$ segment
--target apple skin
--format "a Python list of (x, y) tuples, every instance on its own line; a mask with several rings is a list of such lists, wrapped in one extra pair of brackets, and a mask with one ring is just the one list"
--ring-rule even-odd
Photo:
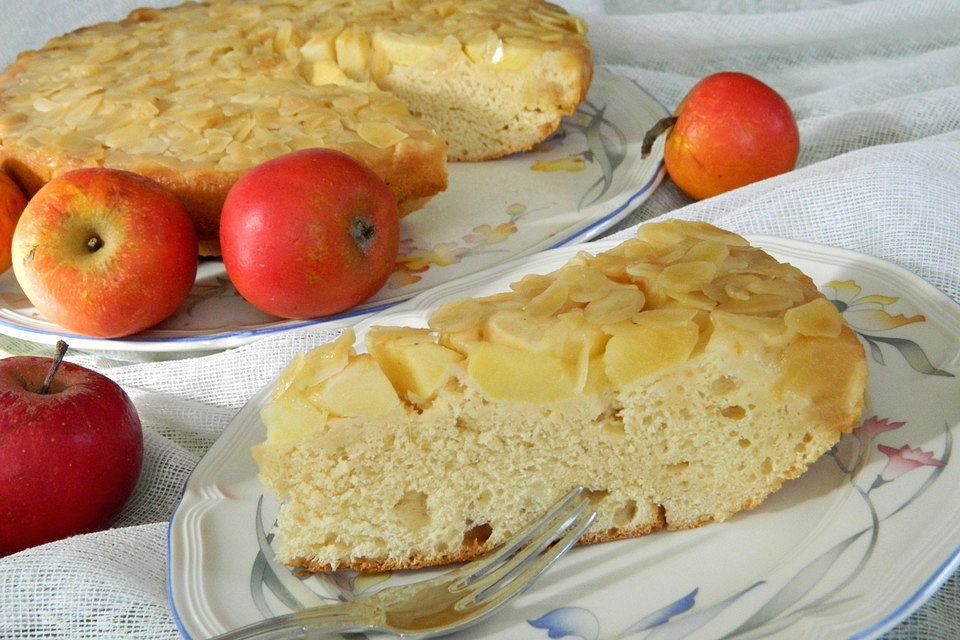
[(53, 361), (48, 357), (16, 356), (0, 359), (0, 523), (0, 556), (72, 535), (103, 529), (119, 513), (133, 491), (141, 470), (143, 445), (141, 424), (131, 400), (116, 383), (101, 374), (68, 362), (61, 362), (47, 394), (38, 393)]
[(18, 185), (5, 173), (0, 170), (0, 273), (11, 267), (11, 250), (12, 236), (18, 220), (27, 203), (27, 199)]
[(127, 171), (105, 168), (88, 168), (66, 172), (47, 183), (31, 199), (20, 218), (13, 236), (12, 254), (15, 277), (29, 300), (43, 316), (71, 331), (88, 336), (112, 338), (133, 334), (156, 324), (174, 313), (191, 290), (196, 276), (198, 249), (196, 232), (184, 206), (171, 192), (152, 180)]
[(380, 289), (394, 268), (399, 248), (399, 215), (396, 201), (383, 181), (369, 169), (344, 153), (328, 149), (307, 149), (280, 156), (255, 167), (238, 179), (227, 195), (220, 219), (220, 238), (222, 257), (228, 276), (240, 294), (253, 305), (266, 312), (284, 318), (319, 317), (341, 312), (361, 303)]
[(767, 85), (747, 74), (735, 72), (722, 72), (702, 78), (684, 97), (674, 114), (677, 119), (666, 140), (664, 151), (665, 166), (670, 177), (684, 193), (697, 200), (706, 198), (792, 170), (799, 154), (799, 132), (793, 113), (784, 99)]

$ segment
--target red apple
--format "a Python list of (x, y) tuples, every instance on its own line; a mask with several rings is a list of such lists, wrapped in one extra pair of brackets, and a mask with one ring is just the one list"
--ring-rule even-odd
[(797, 124), (789, 105), (776, 91), (755, 78), (744, 73), (724, 72), (711, 75), (699, 81), (680, 102), (673, 117), (664, 122), (672, 125), (664, 146), (664, 161), (668, 175), (684, 193), (697, 200), (706, 198), (792, 170), (799, 154), (799, 134)]
[(338, 313), (359, 304), (381, 288), (394, 267), (399, 247), (399, 216), (396, 202), (385, 184), (376, 174), (346, 154), (328, 149), (306, 149), (272, 159), (245, 173), (228, 192), (220, 220), (220, 241), (223, 261), (232, 283), (246, 300), (266, 313), (289, 318), (317, 317)]
[(105, 168), (90, 168), (71, 171), (51, 180), (33, 196), (20, 218), (13, 236), (12, 256), (15, 276), (30, 302), (48, 319), (71, 331), (90, 336), (112, 338), (135, 333), (154, 325), (174, 313), (192, 288), (197, 270), (198, 241), (193, 224), (182, 203), (168, 190), (152, 180), (130, 172)]
[(141, 470), (142, 454), (142, 429), (136, 410), (126, 393), (108, 377), (75, 364), (61, 361), (45, 392), (44, 383), (54, 364), (51, 358), (18, 356), (0, 359), (0, 523), (0, 556), (72, 535), (103, 529), (114, 519), (131, 495)]
[(12, 237), (17, 222), (28, 201), (19, 187), (6, 173), (0, 171), (0, 272), (4, 271), (11, 266), (11, 256), (10, 256)]

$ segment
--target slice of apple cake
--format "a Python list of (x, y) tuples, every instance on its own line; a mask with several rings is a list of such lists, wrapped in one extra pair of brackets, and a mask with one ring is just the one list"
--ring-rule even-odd
[(864, 350), (835, 308), (801, 271), (748, 244), (742, 237), (703, 223), (668, 221), (640, 226), (636, 237), (598, 255), (581, 253), (553, 273), (522, 277), (508, 292), (444, 304), (431, 315), (428, 328), (382, 326), (366, 331), (364, 352), (357, 352), (350, 329), (333, 343), (297, 356), (281, 375), (261, 413), (268, 435), (253, 451), (262, 483), (282, 501), (277, 526), (280, 560), (316, 571), (344, 568), (375, 570), (417, 567), (471, 558), (501, 541), (575, 485), (587, 487), (600, 516), (583, 541), (594, 542), (640, 535), (660, 528), (689, 529), (755, 506), (787, 480), (799, 475), (859, 421), (867, 373)]

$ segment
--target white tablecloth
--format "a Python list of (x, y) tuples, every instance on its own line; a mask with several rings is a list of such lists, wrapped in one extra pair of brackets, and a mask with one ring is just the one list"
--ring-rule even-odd
[[(588, 20), (598, 63), (634, 79), (670, 110), (699, 78), (720, 70), (746, 71), (771, 85), (787, 99), (799, 120), (802, 148), (797, 171), (702, 202), (692, 203), (667, 181), (611, 233), (663, 214), (707, 220), (737, 232), (771, 234), (854, 249), (904, 266), (960, 303), (960, 2), (949, 0), (568, 0), (562, 4)], [(276, 335), (227, 352), (188, 360), (122, 365), (75, 353), (69, 359), (100, 369), (122, 384), (134, 399), (145, 428), (146, 456), (143, 476), (129, 504), (110, 530), (57, 542), (0, 559), (0, 638), (133, 638), (153, 640), (178, 638), (165, 593), (165, 549), (167, 522), (188, 474), (238, 409), (298, 349), (328, 340), (329, 333)], [(47, 37), (97, 19), (118, 18), (140, 2), (132, 0), (0, 0), (0, 64), (7, 65), (17, 50), (41, 45)], [(960, 639), (960, 581), (954, 576), (924, 606), (883, 637), (893, 639)], [(12, 353), (47, 352), (32, 345), (2, 338), (0, 347)]]

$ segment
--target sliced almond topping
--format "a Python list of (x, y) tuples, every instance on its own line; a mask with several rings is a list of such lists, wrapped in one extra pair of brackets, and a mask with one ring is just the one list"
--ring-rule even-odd
[(828, 300), (824, 298), (817, 298), (807, 303), (787, 310), (784, 316), (784, 321), (787, 327), (803, 335), (810, 336), (835, 337), (839, 336), (843, 325), (842, 317), (834, 305)]
[(464, 331), (479, 326), (485, 317), (486, 311), (481, 302), (472, 297), (445, 304), (438, 308), (430, 317), (428, 323), (430, 328), (437, 331), (454, 333)]
[(572, 264), (562, 269), (558, 277), (566, 283), (569, 288), (569, 299), (578, 303), (587, 303), (605, 297), (615, 288), (616, 284), (612, 281), (598, 268), (594, 266)]
[(589, 302), (584, 311), (585, 319), (592, 324), (599, 325), (616, 323), (634, 317), (643, 307), (645, 300), (644, 293), (634, 286), (620, 286), (613, 289), (604, 297)]
[(357, 133), (360, 138), (378, 148), (388, 148), (408, 137), (408, 134), (400, 130), (391, 124), (384, 122), (361, 122), (357, 128)]
[(559, 280), (554, 280), (543, 292), (531, 299), (524, 308), (525, 313), (532, 318), (542, 318), (557, 314), (567, 301), (568, 298), (569, 288), (565, 283)]
[(692, 261), (675, 263), (664, 267), (658, 278), (658, 284), (668, 291), (688, 291), (699, 290), (707, 283), (713, 280), (717, 271), (716, 265), (712, 262), (704, 261)]

